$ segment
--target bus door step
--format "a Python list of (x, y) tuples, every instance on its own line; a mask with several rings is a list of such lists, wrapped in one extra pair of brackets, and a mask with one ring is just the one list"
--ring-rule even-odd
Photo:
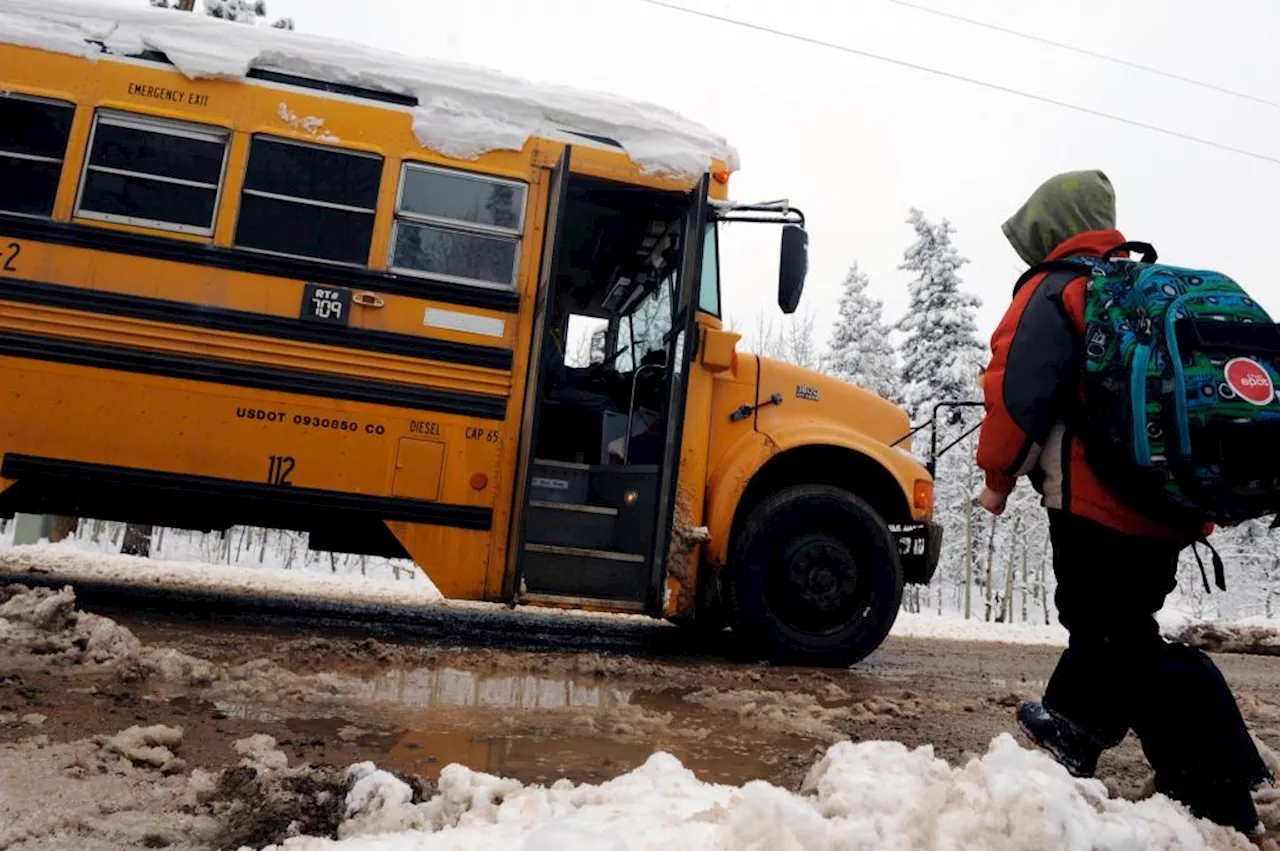
[(610, 550), (613, 541), (618, 509), (611, 507), (535, 500), (530, 502), (526, 540), (531, 543), (572, 547), (591, 550)]
[(647, 560), (643, 555), (569, 546), (529, 543), (524, 547), (522, 576), (528, 594), (636, 601), (644, 600), (648, 591), (649, 575)]

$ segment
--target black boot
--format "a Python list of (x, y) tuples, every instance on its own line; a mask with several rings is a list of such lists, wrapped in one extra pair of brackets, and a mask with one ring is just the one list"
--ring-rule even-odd
[(1048, 752), (1075, 777), (1086, 778), (1094, 776), (1099, 758), (1104, 748), (1091, 736), (1075, 724), (1037, 701), (1025, 701), (1020, 704), (1017, 711), (1017, 721), (1024, 733), (1037, 745)]

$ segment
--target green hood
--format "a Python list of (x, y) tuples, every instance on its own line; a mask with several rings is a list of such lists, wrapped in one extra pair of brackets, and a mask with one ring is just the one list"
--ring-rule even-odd
[(1042, 262), (1058, 245), (1079, 234), (1091, 231), (1115, 229), (1116, 223), (1114, 188), (1105, 174), (1098, 169), (1063, 173), (1051, 178), (1037, 188), (1030, 198), (1002, 227), (1003, 232), (1019, 256), (1030, 266)]

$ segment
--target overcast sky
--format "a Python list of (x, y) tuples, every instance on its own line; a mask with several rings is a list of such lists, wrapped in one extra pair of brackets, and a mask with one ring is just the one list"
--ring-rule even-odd
[[(845, 269), (855, 259), (868, 272), (891, 320), (905, 309), (907, 276), (896, 268), (912, 234), (904, 221), (911, 206), (956, 224), (958, 249), (973, 262), (962, 270), (967, 287), (984, 299), (978, 322), (984, 340), (1000, 317), (1021, 265), (998, 227), (1044, 177), (1066, 169), (1102, 168), (1116, 185), (1121, 226), (1130, 238), (1151, 241), (1167, 262), (1217, 268), (1235, 277), (1280, 318), (1280, 252), (1275, 207), (1280, 198), (1280, 165), (913, 70), (627, 0), (268, 0), (271, 14), (293, 16), (300, 31), (346, 38), (406, 53), (480, 64), (532, 79), (579, 86), (662, 103), (725, 134), (741, 153), (742, 167), (729, 186), (736, 200), (790, 199), (808, 215), (812, 263), (805, 299), (825, 325), (832, 315)], [(1280, 110), (1061, 50), (1037, 45), (879, 0), (675, 0), (682, 5), (834, 42), (1151, 123), (1280, 159)], [(1268, 0), (914, 0), (918, 2), (1280, 102), (1280, 4)], [(763, 307), (775, 315), (777, 234), (740, 225), (722, 246), (726, 310), (744, 328)]]

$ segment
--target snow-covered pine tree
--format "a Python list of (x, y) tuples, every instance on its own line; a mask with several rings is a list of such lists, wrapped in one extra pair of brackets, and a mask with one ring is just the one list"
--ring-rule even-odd
[(962, 290), (958, 270), (969, 261), (959, 254), (950, 240), (955, 228), (945, 219), (936, 224), (929, 222), (921, 211), (913, 208), (908, 219), (916, 233), (916, 240), (906, 251), (900, 268), (915, 275), (909, 287), (910, 303), (906, 313), (896, 327), (906, 335), (902, 348), (902, 399), (914, 419), (921, 420), (931, 413), (932, 405), (942, 400), (971, 400), (977, 398), (976, 376), (987, 358), (977, 337), (976, 312), (982, 301), (976, 296)]
[[(952, 245), (953, 226), (946, 220), (932, 224), (919, 209), (912, 209), (908, 221), (916, 232), (916, 241), (906, 249), (901, 269), (913, 273), (908, 311), (896, 327), (906, 335), (901, 348), (900, 399), (916, 423), (931, 417), (935, 403), (943, 401), (976, 401), (979, 397), (978, 373), (985, 362), (983, 347), (978, 340), (975, 314), (981, 300), (963, 290), (958, 271), (967, 262)], [(976, 440), (971, 437), (939, 460), (935, 488), (936, 520), (945, 527), (944, 541), (950, 538), (951, 546), (945, 546), (937, 577), (939, 593), (948, 581), (956, 584), (966, 617), (973, 615), (972, 583), (987, 562), (987, 543), (992, 540), (992, 528), (975, 513), (974, 498), (981, 480), (973, 465)], [(977, 421), (975, 412), (968, 412), (955, 423), (950, 412), (945, 412), (937, 426), (940, 449)], [(926, 446), (927, 430), (917, 439), (916, 447)]]
[[(1049, 622), (1052, 593), (1052, 570), (1042, 563), (1047, 553), (1047, 526), (1037, 493), (1024, 481), (1011, 497), (1006, 514), (994, 519), (974, 506), (974, 498), (982, 486), (982, 475), (974, 463), (976, 434), (939, 459), (935, 487), (936, 518), (945, 528), (943, 555), (935, 583), (939, 610), (945, 608), (943, 596), (948, 585), (954, 589), (951, 605), (967, 617), (1012, 620), (1015, 614), (1035, 610), (1035, 619)], [(897, 327), (906, 334), (902, 347), (902, 396), (916, 423), (930, 418), (934, 403), (945, 400), (976, 401), (981, 398), (978, 374), (988, 355), (977, 337), (975, 314), (981, 300), (963, 291), (959, 271), (966, 262), (951, 242), (954, 229), (947, 220), (934, 224), (915, 209), (908, 220), (915, 230), (917, 239), (906, 251), (902, 268), (914, 273), (907, 314)], [(955, 423), (946, 410), (938, 427), (940, 449), (978, 422), (979, 411), (965, 410)], [(926, 429), (916, 446), (923, 446), (929, 435)]]
[[(203, 0), (203, 9), (210, 16), (230, 21), (254, 25), (265, 22), (267, 15), (267, 8), (265, 0)], [(159, 8), (171, 8), (183, 11), (193, 11), (196, 0), (150, 0), (151, 6)], [(294, 30), (294, 24), (292, 18), (280, 18), (270, 23), (273, 28)]]
[(823, 360), (824, 372), (871, 391), (885, 399), (894, 400), (899, 398), (901, 389), (897, 374), (895, 353), (889, 337), (889, 330), (882, 318), (883, 303), (868, 292), (869, 278), (854, 262), (845, 278), (827, 354)]

